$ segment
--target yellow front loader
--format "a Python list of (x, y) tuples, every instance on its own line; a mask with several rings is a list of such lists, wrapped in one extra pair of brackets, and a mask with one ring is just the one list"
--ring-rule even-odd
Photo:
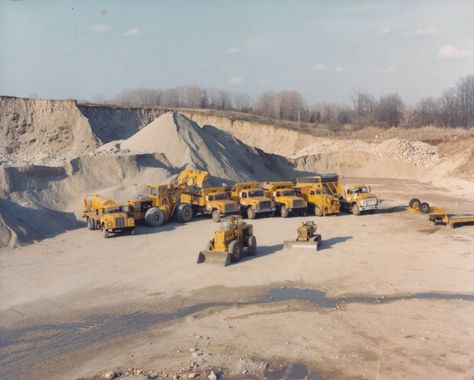
[(256, 255), (257, 249), (257, 244), (255, 236), (253, 234), (253, 226), (244, 222), (240, 216), (232, 216), (222, 219), (220, 227), (215, 233), (213, 238), (209, 241), (204, 250), (199, 252), (197, 263), (215, 263), (226, 266), (241, 259), (245, 252), (250, 256)]

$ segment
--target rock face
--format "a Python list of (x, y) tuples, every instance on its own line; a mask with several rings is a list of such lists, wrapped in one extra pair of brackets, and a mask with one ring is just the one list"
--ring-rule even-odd
[(75, 101), (69, 100), (24, 99), (5, 97), (0, 97), (0, 161), (18, 161), (50, 164), (74, 157), (96, 149), (100, 144), (87, 119), (78, 109)]

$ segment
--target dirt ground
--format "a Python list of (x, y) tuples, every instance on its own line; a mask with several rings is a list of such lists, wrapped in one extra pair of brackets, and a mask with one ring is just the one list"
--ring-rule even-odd
[[(214, 368), (219, 378), (252, 379), (256, 378), (367, 379), (474, 379), (474, 226), (464, 226), (451, 230), (444, 226), (430, 226), (427, 217), (406, 212), (403, 207), (413, 195), (453, 211), (474, 212), (473, 202), (440, 189), (412, 181), (367, 180), (384, 201), (376, 215), (258, 219), (253, 222), (259, 248), (258, 255), (227, 267), (196, 263), (197, 256), (217, 227), (211, 220), (199, 219), (184, 225), (172, 223), (157, 229), (139, 227), (137, 235), (103, 239), (100, 233), (83, 229), (67, 232), (29, 246), (1, 252), (0, 323), (0, 377), (48, 379), (98, 378), (108, 371), (134, 375), (129, 378), (163, 377), (207, 379), (210, 370)], [(298, 224), (305, 219), (315, 220), (323, 237), (322, 249), (317, 252), (298, 249), (282, 250), (282, 241), (293, 238)]]

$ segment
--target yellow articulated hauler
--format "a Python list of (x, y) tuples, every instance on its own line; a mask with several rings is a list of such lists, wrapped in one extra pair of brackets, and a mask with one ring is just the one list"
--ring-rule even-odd
[(265, 192), (258, 182), (248, 182), (244, 183), (237, 183), (232, 186), (231, 191), (231, 198), (240, 204), (241, 211), (243, 216), (249, 219), (253, 219), (260, 215), (273, 216), (276, 210), (275, 204), (270, 198), (265, 196)]
[(119, 206), (114, 200), (106, 199), (99, 195), (90, 195), (85, 197), (84, 202), (84, 207), (83, 216), (86, 220), (88, 230), (102, 230), (104, 238), (108, 238), (114, 234), (123, 233), (133, 234), (135, 229), (135, 223), (134, 218), (130, 216), (124, 211), (122, 206)]
[(290, 181), (283, 181), (279, 182), (266, 182), (262, 183), (262, 186), (265, 191), (266, 196), (270, 198), (275, 202), (277, 210), (280, 213), (281, 217), (287, 217), (290, 215), (306, 215), (307, 207), (307, 203), (302, 197), (298, 196), (293, 188), (292, 189), (293, 183)]

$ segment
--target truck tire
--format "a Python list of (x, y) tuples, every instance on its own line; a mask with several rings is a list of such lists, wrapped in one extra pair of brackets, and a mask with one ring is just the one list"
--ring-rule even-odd
[(182, 223), (184, 222), (188, 222), (192, 220), (193, 212), (191, 205), (187, 204), (182, 204), (178, 206), (177, 215), (177, 220)]
[(228, 252), (231, 257), (231, 261), (234, 262), (236, 262), (240, 260), (241, 259), (242, 245), (239, 240), (235, 240), (230, 243), (228, 248)]
[(281, 206), (280, 213), (281, 217), (285, 218), (289, 216), (289, 214), (288, 210), (285, 206)]
[(252, 208), (254, 207), (249, 207), (247, 210), (247, 218), (250, 219), (255, 219), (256, 215), (256, 213), (254, 209)]
[(323, 213), (321, 209), (318, 205), (315, 205), (314, 208), (314, 212), (315, 216), (320, 217), (324, 216), (323, 215)]
[(96, 229), (93, 227), (95, 227), (94, 224), (95, 224), (94, 222), (91, 218), (87, 218), (87, 228), (88, 230), (92, 230)]
[(421, 204), (420, 200), (416, 198), (412, 198), (409, 202), (409, 207), (413, 209), (419, 209)]
[(248, 239), (248, 255), (251, 256), (255, 256), (257, 251), (257, 245), (256, 238), (254, 235), (250, 235)]
[(423, 202), (422, 204), (421, 202), (420, 208), (421, 212), (426, 214), (430, 212), (430, 206), (427, 202)]
[(146, 211), (145, 216), (145, 222), (149, 225), (153, 227), (157, 227), (161, 226), (164, 222), (165, 217), (164, 212), (160, 209), (156, 207), (151, 207)]
[(355, 203), (354, 203), (351, 208), (351, 211), (353, 215), (360, 215), (360, 210), (357, 204)]
[(212, 220), (217, 223), (220, 222), (221, 218), (220, 213), (219, 211), (214, 209), (211, 214)]

